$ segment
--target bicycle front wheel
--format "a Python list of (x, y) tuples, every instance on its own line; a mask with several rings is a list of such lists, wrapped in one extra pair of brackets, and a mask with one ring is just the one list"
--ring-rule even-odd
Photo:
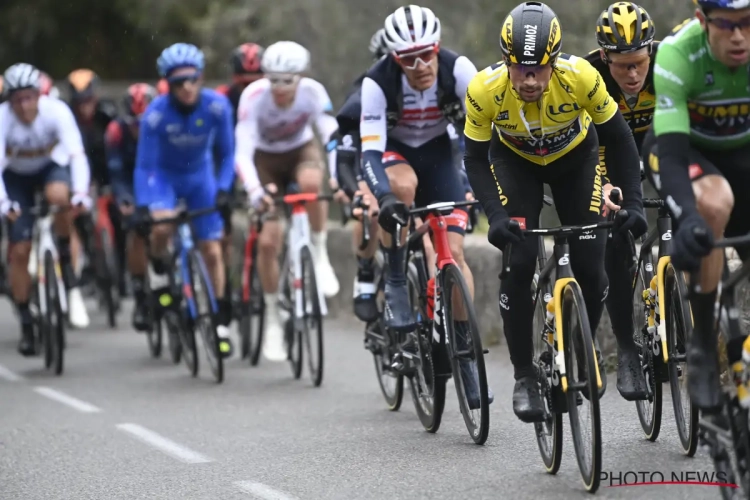
[(687, 389), (687, 363), (686, 354), (688, 341), (692, 333), (692, 320), (688, 298), (688, 292), (683, 274), (675, 269), (671, 263), (665, 269), (666, 312), (660, 320), (666, 321), (668, 358), (667, 366), (669, 375), (669, 380), (676, 423), (681, 445), (685, 455), (691, 457), (695, 454), (698, 444), (699, 417), (698, 408), (692, 405)]
[(213, 375), (217, 383), (222, 383), (224, 376), (223, 356), (220, 350), (220, 343), (217, 331), (216, 318), (216, 302), (212, 287), (204, 261), (198, 251), (194, 249), (189, 252), (189, 264), (191, 280), (190, 286), (192, 291), (193, 305), (191, 311), (195, 328), (203, 342), (206, 357)]
[(64, 364), (64, 320), (60, 298), (60, 292), (62, 276), (58, 271), (59, 267), (56, 263), (51, 251), (47, 250), (44, 255), (45, 290), (46, 302), (47, 343), (45, 355), (51, 362), (51, 366), (55, 374), (59, 375), (63, 372)]
[[(569, 282), (562, 291), (562, 329), (565, 361), (568, 384), (566, 393), (571, 430), (576, 457), (583, 482), (586, 490), (592, 494), (599, 488), (602, 463), (601, 431), (597, 368), (593, 339), (583, 296), (579, 286), (576, 282)], [(588, 409), (589, 423), (581, 421), (582, 414), (581, 407), (588, 400)]]
[(442, 291), (444, 295), (443, 305), (446, 333), (448, 339), (449, 355), (460, 409), (469, 434), (476, 444), (484, 444), (488, 437), (490, 421), (487, 379), (483, 348), (472, 298), (467, 284), (461, 272), (457, 266), (449, 264), (441, 271)]
[(249, 360), (251, 366), (256, 366), (260, 359), (265, 319), (265, 303), (257, 265), (257, 246), (253, 246), (250, 257), (251, 262), (242, 281), (242, 291), (241, 314), (239, 329), (241, 341), (241, 358)]
[(309, 247), (302, 247), (300, 256), (302, 267), (302, 295), (304, 320), (303, 337), (303, 342), (307, 355), (308, 366), (314, 387), (320, 386), (323, 378), (324, 355), (323, 334), (323, 321), (320, 304), (320, 296), (315, 273), (314, 262)]
[(117, 314), (120, 308), (119, 285), (119, 273), (117, 261), (114, 249), (109, 232), (105, 229), (99, 230), (97, 250), (95, 249), (98, 287), (103, 304), (106, 308), (110, 327), (116, 328), (117, 324)]

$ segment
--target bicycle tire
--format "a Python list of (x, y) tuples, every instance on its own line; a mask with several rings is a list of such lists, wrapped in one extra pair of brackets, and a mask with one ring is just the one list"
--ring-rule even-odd
[[(544, 285), (537, 295), (538, 282), (536, 277), (532, 282), (532, 297), (535, 301), (534, 324), (533, 329), (534, 361), (537, 366), (537, 373), (548, 418), (543, 422), (535, 422), (534, 426), (537, 443), (547, 474), (554, 475), (558, 472), (561, 464), (563, 445), (563, 414), (559, 412), (554, 412), (552, 406), (552, 390), (560, 390), (551, 383), (554, 368), (553, 363), (554, 351), (548, 344), (541, 339), (546, 318), (546, 300), (545, 295), (549, 294), (549, 300), (551, 300), (550, 284)], [(539, 267), (535, 273), (539, 273)]]
[(303, 348), (302, 344), (301, 333), (295, 326), (295, 319), (292, 317), (285, 322), (285, 338), (287, 346), (288, 357), (291, 367), (294, 379), (300, 379), (302, 371), (303, 355)]
[(181, 344), (179, 329), (174, 326), (179, 324), (179, 320), (168, 318), (167, 316), (176, 314), (174, 312), (168, 311), (159, 323), (159, 327), (163, 330), (162, 325), (166, 326), (167, 338), (167, 345), (171, 361), (176, 365), (180, 363), (182, 358), (182, 342)]
[[(465, 279), (457, 265), (449, 264), (441, 272), (441, 288), (444, 295), (442, 302), (444, 323), (446, 331), (448, 351), (460, 410), (469, 434), (476, 445), (483, 445), (489, 436), (490, 418), (488, 395), (488, 386), (483, 348), (472, 297)], [(469, 331), (466, 354), (460, 357), (459, 352), (458, 334), (455, 327), (453, 305), (456, 291), (460, 295), (465, 309)], [(479, 409), (471, 409), (468, 400), (461, 361), (475, 362), (479, 394)], [(476, 422), (475, 416), (479, 416), (479, 423)]]
[[(265, 322), (265, 301), (257, 267), (257, 246), (253, 246), (251, 253), (251, 263), (243, 280), (247, 280), (249, 295), (245, 301), (244, 290), (245, 283), (243, 281), (243, 297), (239, 329), (241, 340), (241, 359), (249, 359), (250, 366), (257, 366), (259, 362), (262, 346)], [(257, 326), (253, 328), (253, 318), (257, 318)]]
[[(635, 401), (637, 413), (641, 427), (647, 440), (654, 442), (658, 439), (661, 427), (663, 407), (663, 389), (662, 384), (663, 362), (660, 340), (658, 345), (652, 345), (655, 336), (648, 332), (645, 316), (645, 306), (643, 300), (643, 291), (649, 289), (654, 273), (646, 268), (646, 262), (653, 268), (651, 261), (642, 261), (636, 271), (637, 275), (634, 280), (633, 295), (633, 301), (634, 305), (633, 312), (635, 331), (640, 332), (638, 336), (641, 361), (641, 367), (645, 372), (646, 385), (650, 394), (649, 399)], [(643, 306), (636, 308), (636, 304)]]
[(56, 375), (61, 375), (64, 368), (64, 322), (59, 293), (59, 282), (62, 278), (61, 272), (58, 272), (59, 266), (56, 262), (51, 251), (47, 250), (44, 255), (45, 291), (47, 302), (47, 316), (49, 323), (48, 339), (51, 352), (51, 367)]
[(320, 299), (313, 258), (309, 247), (305, 246), (300, 251), (300, 257), (302, 272), (302, 294), (304, 317), (304, 328), (302, 332), (303, 341), (307, 356), (308, 368), (314, 386), (319, 387), (322, 382), (324, 371), (324, 361), (323, 318), (321, 312)]
[[(699, 416), (699, 409), (692, 404), (689, 396), (683, 398), (681, 393), (680, 378), (684, 380), (687, 375), (687, 362), (681, 371), (677, 365), (679, 358), (685, 358), (689, 338), (692, 336), (692, 320), (688, 298), (688, 291), (684, 276), (681, 272), (676, 271), (670, 262), (665, 271), (665, 284), (667, 313), (662, 317), (662, 321), (666, 321), (667, 337), (667, 347), (669, 355), (668, 366), (669, 380), (676, 424), (681, 445), (685, 455), (691, 457), (695, 455), (698, 446)], [(681, 326), (683, 331), (682, 353), (679, 348), (678, 330)], [(683, 408), (683, 399), (687, 409)]]
[(163, 343), (162, 330), (158, 321), (152, 323), (146, 333), (147, 340), (151, 357), (157, 359), (161, 357)]
[[(447, 377), (436, 375), (435, 366), (437, 349), (444, 349), (444, 345), (432, 341), (433, 321), (427, 321), (418, 326), (416, 333), (418, 344), (420, 363), (416, 373), (409, 377), (410, 392), (415, 409), (421, 424), (428, 433), (436, 433), (440, 427), (445, 405)], [(421, 254), (410, 254), (407, 270), (407, 280), (412, 308), (416, 308), (422, 318), (427, 318), (426, 309), (426, 288), (427, 284), (425, 263)], [(420, 274), (419, 268), (423, 270), (426, 275)]]
[(220, 350), (220, 343), (217, 329), (215, 305), (216, 301), (205, 264), (198, 250), (192, 248), (188, 254), (190, 274), (190, 286), (195, 307), (195, 316), (193, 320), (194, 327), (199, 333), (204, 345), (206, 358), (216, 383), (222, 383), (224, 379), (224, 369), (223, 356)]
[(99, 232), (99, 241), (100, 247), (98, 251), (97, 261), (99, 286), (101, 292), (107, 309), (108, 321), (109, 326), (113, 328), (117, 328), (117, 314), (120, 308), (119, 287), (119, 272), (115, 253), (110, 234), (106, 229), (102, 228)]
[[(562, 311), (564, 356), (568, 380), (567, 399), (569, 418), (575, 453), (584, 486), (588, 492), (593, 493), (599, 489), (602, 461), (601, 426), (598, 387), (595, 375), (597, 368), (593, 339), (583, 296), (578, 283), (573, 281), (566, 284), (562, 291)], [(581, 434), (582, 430), (577, 419), (578, 411), (578, 391), (572, 388), (578, 383), (582, 385), (581, 390), (585, 392), (591, 405), (591, 432), (590, 449), (591, 463), (589, 468), (584, 462), (584, 444)], [(585, 371), (585, 381), (574, 380), (573, 374), (582, 367), (572, 359), (575, 354), (573, 331), (573, 324), (579, 325), (578, 347), (583, 355), (582, 366)]]

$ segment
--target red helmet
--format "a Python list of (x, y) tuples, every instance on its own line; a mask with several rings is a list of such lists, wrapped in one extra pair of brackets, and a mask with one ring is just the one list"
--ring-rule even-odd
[(151, 101), (157, 96), (157, 92), (154, 87), (145, 83), (137, 83), (129, 86), (122, 101), (127, 114), (132, 117), (140, 117), (146, 110)]
[(234, 75), (251, 75), (262, 74), (261, 67), (261, 61), (264, 50), (260, 45), (253, 43), (244, 43), (232, 51), (230, 61)]
[(169, 93), (169, 84), (166, 78), (163, 78), (158, 81), (157, 86), (156, 88), (159, 95), (163, 95)]
[(40, 93), (43, 95), (49, 95), (54, 85), (54, 81), (52, 79), (48, 74), (44, 72), (40, 72)]

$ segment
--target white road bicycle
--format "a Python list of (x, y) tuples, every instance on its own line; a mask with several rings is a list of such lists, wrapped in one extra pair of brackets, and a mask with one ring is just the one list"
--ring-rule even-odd
[(47, 204), (44, 200), (39, 206), (30, 210), (36, 218), (32, 236), (32, 248), (29, 261), (28, 270), (32, 280), (33, 299), (35, 303), (35, 309), (37, 353), (41, 347), (44, 356), (45, 368), (52, 368), (56, 375), (61, 375), (64, 365), (65, 333), (65, 321), (68, 311), (67, 295), (55, 237), (53, 230), (53, 221), (56, 214), (69, 208)]

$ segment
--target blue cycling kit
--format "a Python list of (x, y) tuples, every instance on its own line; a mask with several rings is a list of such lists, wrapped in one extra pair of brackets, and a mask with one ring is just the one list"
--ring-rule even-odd
[[(169, 95), (159, 96), (151, 103), (141, 119), (139, 144), (134, 175), (134, 188), (137, 206), (148, 206), (151, 211), (174, 209), (179, 198), (185, 199), (188, 210), (197, 210), (215, 205), (218, 190), (230, 191), (234, 181), (234, 138), (232, 106), (227, 98), (211, 89), (202, 89), (198, 104), (190, 111), (181, 110)], [(194, 219), (194, 226), (197, 240), (214, 240), (222, 238), (223, 223), (218, 212)], [(214, 153), (216, 149), (216, 160), (220, 166), (217, 173), (214, 168)]]

